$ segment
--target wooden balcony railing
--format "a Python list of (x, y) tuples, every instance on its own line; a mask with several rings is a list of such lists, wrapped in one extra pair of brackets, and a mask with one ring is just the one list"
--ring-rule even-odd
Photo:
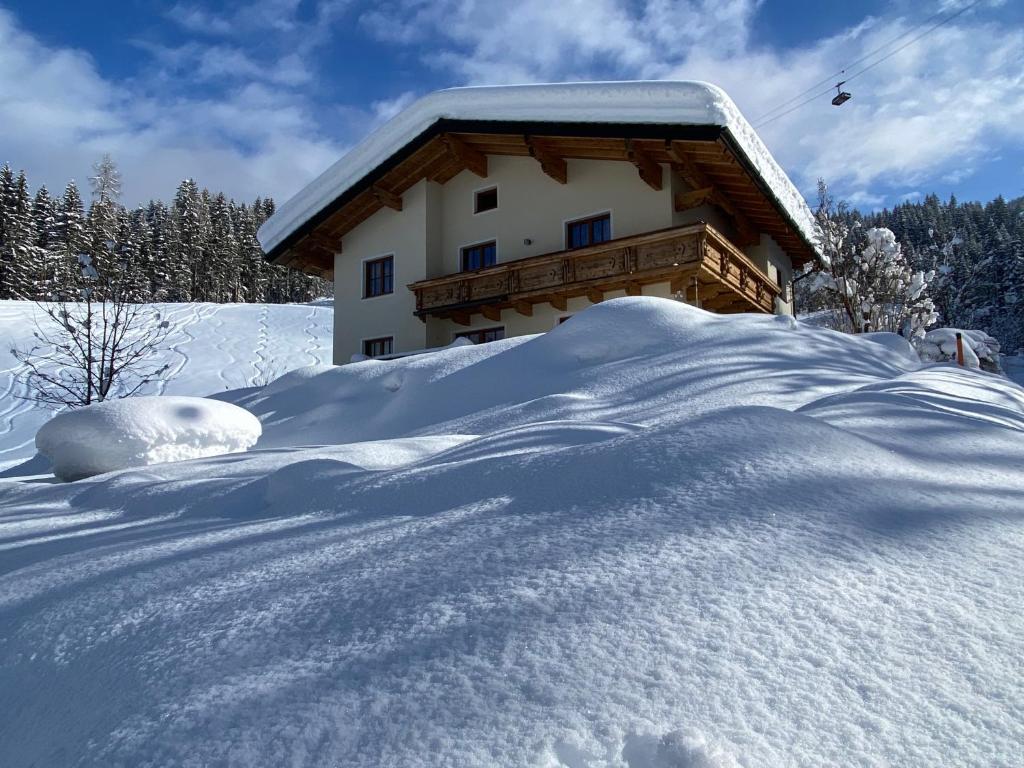
[(424, 320), (429, 316), (448, 318), (465, 325), (476, 311), (497, 322), (501, 309), (514, 308), (523, 314), (532, 314), (532, 305), (548, 302), (564, 312), (567, 298), (586, 296), (593, 302), (601, 301), (607, 291), (624, 290), (631, 295), (640, 295), (642, 285), (669, 282), (673, 293), (683, 292), (688, 299), (717, 312), (749, 311), (772, 312), (779, 287), (719, 232), (708, 224), (695, 224), (612, 240), (588, 247), (520, 259), (474, 271), (457, 273), (413, 283), (408, 286), (416, 295), (416, 314)]

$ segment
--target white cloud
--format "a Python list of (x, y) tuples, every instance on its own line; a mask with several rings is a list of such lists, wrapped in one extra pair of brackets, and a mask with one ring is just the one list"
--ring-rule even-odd
[[(785, 50), (769, 47), (759, 32), (758, 0), (520, 0), (513, 6), (469, 0), (390, 0), (357, 14), (348, 0), (251, 0), (208, 11), (203, 4), (177, 4), (166, 13), (191, 37), (172, 46), (153, 38), (139, 44), (151, 54), (151, 64), (123, 82), (103, 78), (87, 53), (46, 45), (17, 26), (13, 14), (0, 10), (0, 79), (6, 90), (0, 105), (0, 158), (26, 168), (32, 181), (60, 187), (71, 174), (83, 177), (98, 154), (112, 152), (124, 169), (126, 202), (169, 194), (186, 174), (237, 197), (287, 196), (340, 156), (342, 138), (359, 137), (410, 104), (420, 83), (412, 80), (372, 103), (324, 105), (318, 71), (342, 22), (397, 49), (421, 58), (455, 85), (607, 78), (677, 78), (710, 80), (724, 87), (753, 121), (788, 100), (853, 61), (904, 32), (939, 7), (913, 7), (913, 22), (898, 16), (864, 18), (828, 38)], [(760, 127), (760, 133), (800, 187), (811, 194), (818, 175), (827, 178), (838, 193), (868, 206), (890, 201), (905, 189), (925, 189), (942, 179), (963, 179), (999, 153), (1000, 146), (1024, 140), (1024, 29), (987, 20), (977, 11), (1000, 3), (989, 0), (849, 83), (854, 99), (837, 109), (824, 98)]]
[[(48, 47), (17, 26), (13, 15), (0, 9), (0, 82), (6, 84), (4, 98), (0, 100), (0, 162), (8, 160), (17, 168), (25, 168), (33, 185), (43, 184), (59, 191), (70, 177), (84, 181), (94, 160), (109, 151), (121, 165), (124, 177), (124, 201), (131, 206), (152, 197), (169, 198), (180, 180), (191, 175), (204, 185), (242, 199), (268, 194), (284, 199), (339, 157), (343, 147), (319, 132), (310, 102), (278, 85), (302, 78), (296, 75), (242, 78), (222, 95), (148, 95), (146, 83), (117, 84), (102, 77), (90, 56), (79, 51)], [(207, 48), (193, 77), (200, 78), (217, 70), (236, 67), (247, 60), (212, 54), (231, 49)], [(296, 63), (282, 59), (280, 71), (301, 70)]]
[[(600, 0), (566, 3), (532, 0), (517, 3), (513, 12), (505, 6), (456, 0), (398, 0), (363, 15), (363, 28), (380, 38), (403, 44), (425, 43), (424, 60), (466, 82), (526, 82), (605, 78), (671, 78), (711, 80), (725, 88), (748, 117), (757, 118), (822, 80), (815, 93), (827, 90), (831, 74), (902, 34), (937, 10), (913, 6), (914, 19), (870, 17), (817, 43), (785, 50), (770, 49), (754, 31), (757, 2), (745, 0), (649, 0), (641, 4)], [(765, 125), (759, 132), (802, 189), (811, 191), (818, 176), (826, 177), (842, 193), (869, 203), (881, 196), (870, 188), (915, 186), (949, 173), (968, 174), (1002, 142), (1024, 139), (1024, 29), (979, 21), (973, 10), (861, 75), (848, 84), (855, 98), (839, 109), (823, 98)], [(867, 59), (836, 80), (851, 76), (882, 54)]]

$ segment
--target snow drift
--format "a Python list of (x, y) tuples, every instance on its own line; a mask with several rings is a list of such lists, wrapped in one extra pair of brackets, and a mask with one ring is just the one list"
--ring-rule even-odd
[(54, 474), (61, 480), (70, 481), (120, 469), (243, 451), (255, 444), (262, 430), (259, 420), (246, 410), (230, 404), (204, 398), (173, 396), (159, 397), (137, 397), (107, 401), (59, 413), (40, 429), (36, 437), (36, 449), (52, 462)]
[(744, 766), (1017, 765), (1024, 763), (1024, 570), (1024, 390), (1003, 378), (947, 365), (921, 365), (889, 337), (857, 338), (770, 317), (718, 317), (666, 300), (637, 297), (597, 304), (545, 336), (305, 372), (264, 390), (227, 393), (260, 415), (265, 431), (255, 451), (114, 473), (68, 485), (0, 483), (0, 762), (6, 765), (397, 765), (663, 768), (684, 765)]

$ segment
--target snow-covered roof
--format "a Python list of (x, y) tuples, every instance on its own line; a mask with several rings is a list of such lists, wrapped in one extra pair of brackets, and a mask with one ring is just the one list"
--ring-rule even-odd
[(283, 243), (288, 237), (439, 120), (515, 121), (714, 126), (726, 129), (803, 238), (814, 247), (816, 224), (807, 203), (728, 95), (714, 84), (691, 81), (626, 81), (453, 88), (428, 94), (387, 122), (284, 204), (259, 230), (258, 237), (268, 254)]

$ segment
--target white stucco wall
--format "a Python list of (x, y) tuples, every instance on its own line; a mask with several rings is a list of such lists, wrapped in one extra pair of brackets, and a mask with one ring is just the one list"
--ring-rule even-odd
[[(498, 263), (563, 250), (567, 222), (607, 212), (611, 214), (612, 238), (621, 237), (672, 226), (672, 199), (669, 183), (657, 192), (641, 180), (635, 167), (622, 161), (568, 160), (568, 184), (560, 184), (543, 173), (538, 162), (530, 157), (488, 156), (488, 179), (483, 179), (469, 172), (462, 172), (442, 187), (441, 224), (442, 271), (435, 276), (460, 270), (460, 251), (465, 246), (495, 239)], [(475, 191), (497, 186), (499, 208), (478, 214), (473, 214)]]
[[(399, 212), (384, 207), (343, 237), (343, 253), (335, 255), (334, 363), (347, 363), (353, 354), (362, 353), (362, 339), (394, 336), (394, 352), (426, 347), (426, 325), (414, 315), (415, 298), (405, 285), (426, 278), (428, 197), (439, 188), (430, 182), (421, 181), (403, 195), (403, 210)], [(363, 262), (389, 255), (394, 255), (394, 293), (371, 298), (363, 298)]]
[[(414, 316), (415, 296), (405, 286), (415, 281), (459, 272), (462, 247), (492, 240), (496, 241), (498, 263), (563, 250), (566, 222), (610, 212), (613, 239), (705, 220), (729, 237), (735, 236), (729, 219), (711, 205), (676, 213), (673, 204), (675, 194), (689, 189), (679, 176), (664, 167), (664, 188), (656, 192), (641, 179), (635, 167), (622, 161), (568, 160), (568, 183), (563, 186), (543, 173), (538, 162), (530, 157), (489, 156), (486, 180), (466, 170), (443, 186), (423, 180), (404, 194), (402, 212), (383, 208), (343, 237), (343, 253), (335, 257), (335, 363), (347, 362), (353, 353), (362, 353), (362, 339), (393, 336), (395, 353), (448, 344), (457, 332), (503, 326), (507, 336), (545, 332), (555, 326), (560, 318), (590, 306), (586, 298), (571, 298), (565, 313), (547, 304), (536, 305), (530, 317), (506, 309), (497, 323), (474, 313), (470, 327), (432, 318), (426, 324)], [(391, 254), (395, 257), (395, 292), (389, 296), (363, 299), (363, 261)], [(788, 282), (792, 269), (788, 258), (771, 238), (763, 235), (760, 245), (743, 249), (766, 272), (772, 264)], [(475, 191), (498, 187), (498, 209), (474, 214)], [(643, 287), (644, 295), (670, 296), (668, 283)]]

